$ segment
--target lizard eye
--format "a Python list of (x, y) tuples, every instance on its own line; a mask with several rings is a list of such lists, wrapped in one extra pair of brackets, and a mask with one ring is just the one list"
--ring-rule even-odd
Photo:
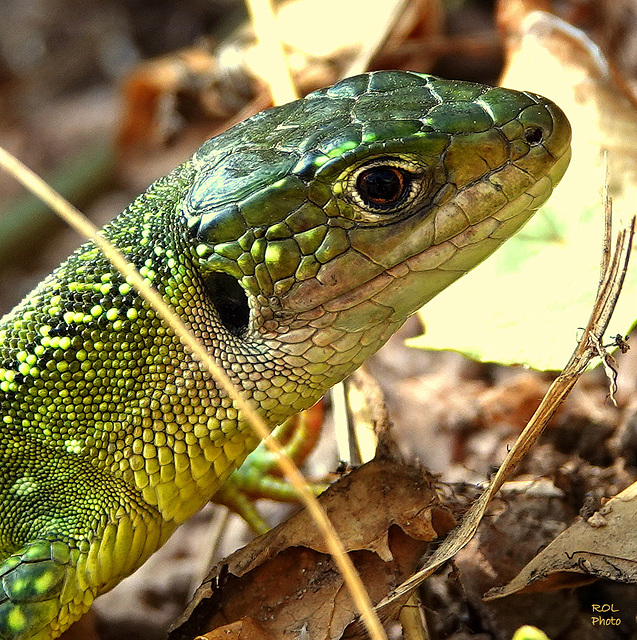
[(387, 165), (379, 165), (362, 171), (358, 176), (356, 182), (356, 188), (360, 197), (366, 205), (377, 208), (393, 207), (401, 201), (408, 190), (410, 176), (402, 169)]
[(337, 183), (348, 201), (354, 206), (348, 210), (353, 219), (372, 224), (384, 224), (398, 216), (409, 215), (418, 204), (426, 204), (426, 195), (431, 176), (430, 171), (426, 164), (412, 157), (401, 158), (384, 156), (347, 169)]

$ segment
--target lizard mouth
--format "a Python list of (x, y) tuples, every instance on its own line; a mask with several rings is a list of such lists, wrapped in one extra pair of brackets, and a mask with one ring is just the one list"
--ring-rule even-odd
[[(399, 264), (399, 268), (404, 265), (417, 271), (445, 271), (466, 273), (490, 255), (496, 248), (520, 229), (547, 200), (563, 176), (569, 164), (572, 150), (568, 147), (543, 176), (505, 205), (492, 213), (469, 223), (466, 227), (447, 237), (436, 238), (428, 248)], [(478, 189), (475, 198), (487, 198), (485, 191)], [(489, 185), (493, 192), (498, 190)], [(518, 169), (512, 164), (512, 171)], [(433, 293), (432, 297), (438, 293), (439, 289)]]

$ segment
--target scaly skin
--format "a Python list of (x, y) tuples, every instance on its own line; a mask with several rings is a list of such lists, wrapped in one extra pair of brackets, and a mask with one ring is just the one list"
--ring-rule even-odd
[[(481, 261), (522, 226), (547, 197), (567, 167), (571, 129), (560, 109), (539, 96), (404, 72), (378, 72), (348, 79), (296, 102), (261, 113), (205, 143), (191, 159), (152, 186), (103, 230), (183, 319), (272, 427), (317, 401), (327, 389), (357, 368), (418, 308)], [(246, 422), (210, 376), (90, 242), (76, 252), (0, 322), (0, 562), (0, 639), (54, 638), (90, 607), (91, 602), (143, 563), (184, 520), (200, 509), (257, 443)]]
[[(298, 495), (293, 487), (283, 478), (276, 456), (262, 444), (250, 453), (239, 468), (235, 470), (210, 500), (226, 507), (243, 518), (253, 532), (260, 535), (267, 532), (271, 527), (257, 510), (254, 501), (260, 498), (268, 498), (281, 502), (298, 502)], [(301, 466), (315, 447), (320, 437), (324, 414), (323, 403), (320, 401), (312, 407), (292, 416), (276, 428), (274, 434), (285, 453), (297, 466)], [(318, 496), (328, 487), (326, 482), (309, 485)]]

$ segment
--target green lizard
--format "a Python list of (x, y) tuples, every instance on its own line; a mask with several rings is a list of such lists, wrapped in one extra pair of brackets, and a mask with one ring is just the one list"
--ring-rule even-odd
[[(536, 95), (407, 72), (377, 72), (350, 78), (292, 103), (260, 113), (203, 144), (191, 159), (154, 184), (103, 230), (183, 319), (272, 427), (313, 403), (375, 352), (413, 312), (492, 252), (523, 225), (548, 196), (565, 171), (570, 157), (570, 127), (563, 113), (551, 101)], [(140, 566), (183, 521), (201, 508), (257, 443), (247, 423), (210, 376), (90, 241), (79, 249), (0, 322), (0, 639), (55, 638), (89, 608), (94, 598)]]

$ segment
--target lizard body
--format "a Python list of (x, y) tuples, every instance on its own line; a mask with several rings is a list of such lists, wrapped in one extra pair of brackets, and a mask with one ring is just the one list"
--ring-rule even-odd
[[(564, 114), (548, 100), (535, 95), (406, 72), (377, 72), (350, 78), (293, 103), (262, 112), (203, 144), (192, 158), (153, 185), (102, 231), (158, 290), (273, 427), (311, 404), (373, 354), (413, 312), (491, 253), (528, 220), (563, 175), (570, 156), (570, 129)], [(92, 243), (86, 243), (47, 278), (0, 323), (0, 640), (53, 639), (89, 608), (92, 600), (138, 567), (186, 519), (201, 508), (257, 443), (249, 426), (215, 382)]]

